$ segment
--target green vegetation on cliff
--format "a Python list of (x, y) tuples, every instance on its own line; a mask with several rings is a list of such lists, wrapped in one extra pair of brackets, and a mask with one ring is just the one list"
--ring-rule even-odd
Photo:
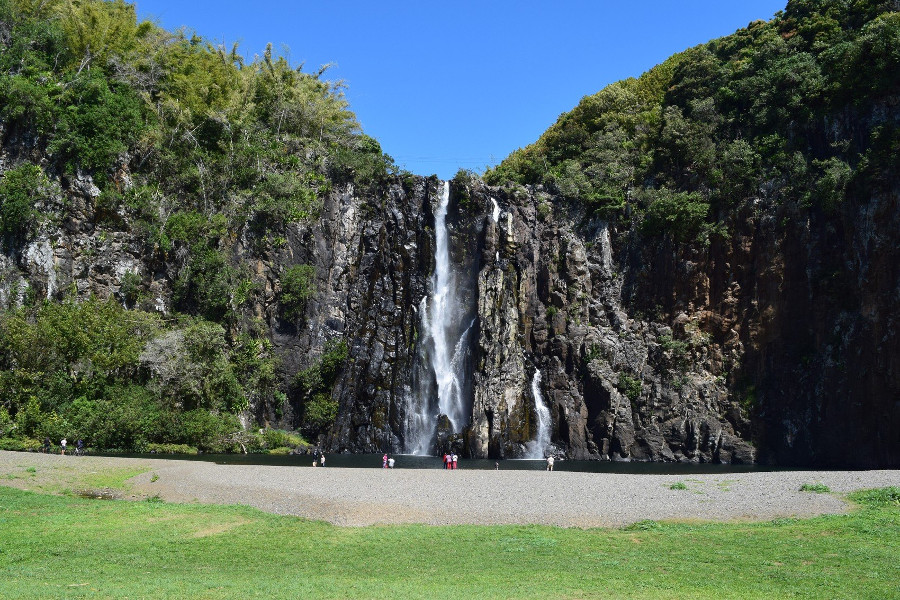
[(612, 219), (634, 214), (642, 219), (642, 231), (649, 235), (669, 234), (682, 241), (727, 234), (727, 215), (747, 198), (764, 196), (778, 202), (827, 211), (834, 210), (851, 190), (874, 189), (895, 177), (896, 158), (900, 152), (900, 126), (893, 111), (900, 89), (900, 5), (891, 0), (791, 0), (772, 22), (756, 21), (738, 32), (677, 54), (638, 78), (617, 82), (584, 99), (570, 112), (563, 115), (534, 144), (518, 150), (484, 175), (488, 183), (544, 184), (602, 216)]
[(39, 440), (49, 437), (54, 444), (64, 437), (82, 438), (99, 449), (146, 450), (154, 443), (180, 443), (207, 451), (237, 450), (252, 444), (243, 437), (235, 413), (247, 407), (250, 401), (274, 388), (275, 360), (268, 340), (242, 335), (229, 342), (222, 325), (188, 317), (169, 322), (152, 313), (126, 310), (114, 300), (82, 302), (45, 303), (4, 313), (0, 321), (0, 394), (7, 423), (0, 428), (18, 438)]
[[(5, 249), (19, 250), (40, 234), (40, 224), (70, 218), (67, 195), (85, 177), (100, 190), (86, 211), (104, 236), (123, 231), (143, 245), (140, 253), (170, 276), (173, 313), (163, 320), (157, 313), (149, 276), (131, 272), (121, 277), (119, 300), (132, 310), (124, 310), (113, 301), (74, 302), (72, 291), (13, 287), (0, 314), (0, 411), (18, 427), (0, 427), (20, 439), (82, 437), (96, 447), (140, 450), (152, 443), (184, 443), (206, 450), (236, 448), (241, 427), (235, 415), (253, 405), (275, 405), (287, 398), (275, 384), (278, 364), (263, 326), (249, 308), (264, 292), (236, 251), (237, 242), (264, 259), (284, 244), (288, 223), (316, 221), (323, 198), (335, 184), (376, 185), (396, 169), (375, 140), (362, 133), (342, 94), (342, 84), (324, 80), (325, 67), (309, 74), (268, 50), (248, 62), (233, 48), (217, 46), (188, 31), (169, 32), (150, 22), (137, 20), (134, 5), (118, 0), (0, 0), (0, 131), (12, 162), (0, 177), (0, 233)], [(305, 300), (314, 292), (315, 267), (299, 263), (284, 272), (281, 314), (294, 322), (302, 317)]]

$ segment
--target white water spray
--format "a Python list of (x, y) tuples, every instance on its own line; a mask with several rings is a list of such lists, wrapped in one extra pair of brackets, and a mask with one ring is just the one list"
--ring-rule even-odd
[(494, 198), (490, 198), (493, 207), (492, 210), (492, 220), (496, 223), (498, 222), (501, 213), (500, 208), (498, 204)]
[(449, 238), (446, 222), (449, 200), (449, 182), (444, 182), (440, 203), (435, 213), (435, 268), (431, 283), (431, 297), (423, 301), (422, 318), (422, 329), (425, 337), (423, 347), (427, 350), (437, 386), (437, 414), (434, 413), (430, 399), (422, 396), (426, 393), (423, 389), (417, 390), (419, 396), (411, 400), (407, 436), (407, 448), (415, 454), (426, 454), (431, 451), (430, 444), (435, 430), (438, 414), (448, 415), (454, 433), (460, 431), (466, 424), (465, 408), (463, 395), (464, 359), (468, 344), (468, 335), (475, 322), (474, 318), (462, 333), (458, 333), (463, 312), (450, 263)]
[(549, 409), (544, 401), (540, 390), (541, 376), (540, 370), (536, 370), (532, 382), (531, 388), (538, 420), (538, 429), (536, 438), (528, 443), (526, 447), (526, 454), (525, 458), (532, 459), (543, 459), (547, 448), (550, 442), (550, 435), (551, 417)]

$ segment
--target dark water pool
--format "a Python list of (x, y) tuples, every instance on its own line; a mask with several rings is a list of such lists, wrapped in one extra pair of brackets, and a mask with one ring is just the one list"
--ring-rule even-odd
[[(678, 463), (622, 462), (572, 460), (556, 460), (553, 470), (602, 473), (680, 475), (697, 474), (738, 473), (788, 470), (783, 468), (752, 465), (690, 464)], [(312, 467), (313, 456), (277, 456), (261, 454), (238, 455), (234, 454), (174, 455), (152, 454), (131, 454), (123, 456), (148, 459), (195, 460), (214, 462), (218, 464), (295, 466), (300, 467)], [(480, 459), (461, 459), (458, 464), (459, 469), (491, 470), (497, 467), (501, 470), (544, 470), (547, 466), (545, 460), (511, 459), (504, 460)], [(326, 454), (326, 468), (382, 468), (382, 454), (349, 455), (343, 454)], [(408, 455), (392, 455), (395, 459), (395, 469), (443, 469), (441, 457)]]

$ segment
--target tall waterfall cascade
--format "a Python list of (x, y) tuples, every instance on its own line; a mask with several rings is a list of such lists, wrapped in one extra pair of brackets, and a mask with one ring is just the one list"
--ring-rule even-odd
[(423, 339), (420, 345), (420, 359), (430, 366), (437, 388), (437, 402), (430, 398), (427, 386), (421, 385), (414, 392), (408, 407), (406, 450), (414, 454), (427, 454), (431, 452), (431, 444), (437, 425), (438, 415), (447, 415), (453, 432), (460, 432), (467, 424), (466, 408), (463, 396), (464, 366), (469, 334), (476, 321), (467, 322), (467, 327), (459, 333), (465, 313), (458, 292), (450, 259), (449, 236), (446, 221), (450, 193), (449, 182), (444, 182), (440, 202), (435, 212), (435, 269), (430, 282), (430, 295), (424, 299), (420, 308), (421, 328)]
[(550, 442), (550, 437), (551, 417), (549, 409), (543, 399), (540, 388), (541, 380), (541, 371), (536, 369), (531, 385), (532, 394), (535, 404), (535, 408), (538, 420), (537, 434), (534, 440), (530, 441), (526, 446), (526, 454), (525, 458), (534, 459), (543, 459), (547, 448)]

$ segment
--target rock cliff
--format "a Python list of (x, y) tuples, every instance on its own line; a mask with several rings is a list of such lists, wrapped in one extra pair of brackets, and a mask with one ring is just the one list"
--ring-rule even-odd
[[(471, 447), (474, 454), (519, 455), (524, 442), (534, 437), (534, 403), (526, 386), (534, 369), (541, 369), (553, 417), (553, 444), (569, 456), (586, 458), (829, 465), (897, 465), (899, 446), (900, 391), (892, 357), (897, 356), (896, 304), (889, 299), (898, 293), (897, 246), (892, 237), (899, 217), (896, 192), (856, 201), (831, 216), (811, 210), (803, 219), (759, 198), (737, 213), (734, 237), (703, 246), (642, 237), (637, 229), (589, 218), (578, 208), (535, 188), (514, 192), (477, 186), (472, 195), (479, 199), (484, 262), (480, 265), (478, 310), (482, 326), (477, 350)], [(494, 202), (501, 207), (499, 220), (489, 216)]]
[[(847, 205), (837, 219), (821, 215), (790, 219), (762, 199), (739, 210), (731, 240), (702, 247), (644, 238), (637, 229), (586, 216), (580, 208), (537, 187), (495, 188), (470, 180), (453, 182), (448, 220), (452, 257), (470, 314), (477, 317), (468, 352), (470, 383), (465, 393), (472, 419), (453, 443), (458, 452), (477, 457), (517, 457), (536, 435), (536, 413), (530, 385), (537, 369), (552, 417), (551, 452), (573, 458), (832, 465), (890, 465), (898, 463), (898, 288), (898, 200), (896, 192)], [(336, 423), (323, 443), (330, 451), (379, 452), (405, 449), (411, 396), (435, 392), (432, 374), (422, 358), (420, 310), (434, 266), (434, 210), (440, 183), (435, 179), (409, 178), (361, 195), (349, 185), (328, 195), (317, 226), (291, 225), (285, 246), (275, 254), (260, 256), (238, 239), (231, 248), (232, 260), (249, 264), (263, 292), (243, 313), (263, 319), (282, 361), (282, 377), (289, 391), (295, 374), (315, 361), (331, 338), (348, 340), (348, 356), (331, 392), (339, 407)], [(56, 182), (44, 212), (55, 214), (26, 245), (3, 253), (0, 298), (7, 305), (23, 301), (26, 291), (51, 299), (66, 293), (120, 298), (128, 272), (150, 281), (150, 306), (168, 312), (177, 258), (162, 258), (129, 235), (126, 227), (110, 227), (96, 217), (96, 187), (85, 177)], [(281, 319), (277, 304), (278, 275), (286, 265), (299, 262), (315, 265), (317, 291), (296, 323)], [(299, 399), (289, 393), (284, 406), (251, 406), (251, 414), (263, 422), (296, 426)]]

